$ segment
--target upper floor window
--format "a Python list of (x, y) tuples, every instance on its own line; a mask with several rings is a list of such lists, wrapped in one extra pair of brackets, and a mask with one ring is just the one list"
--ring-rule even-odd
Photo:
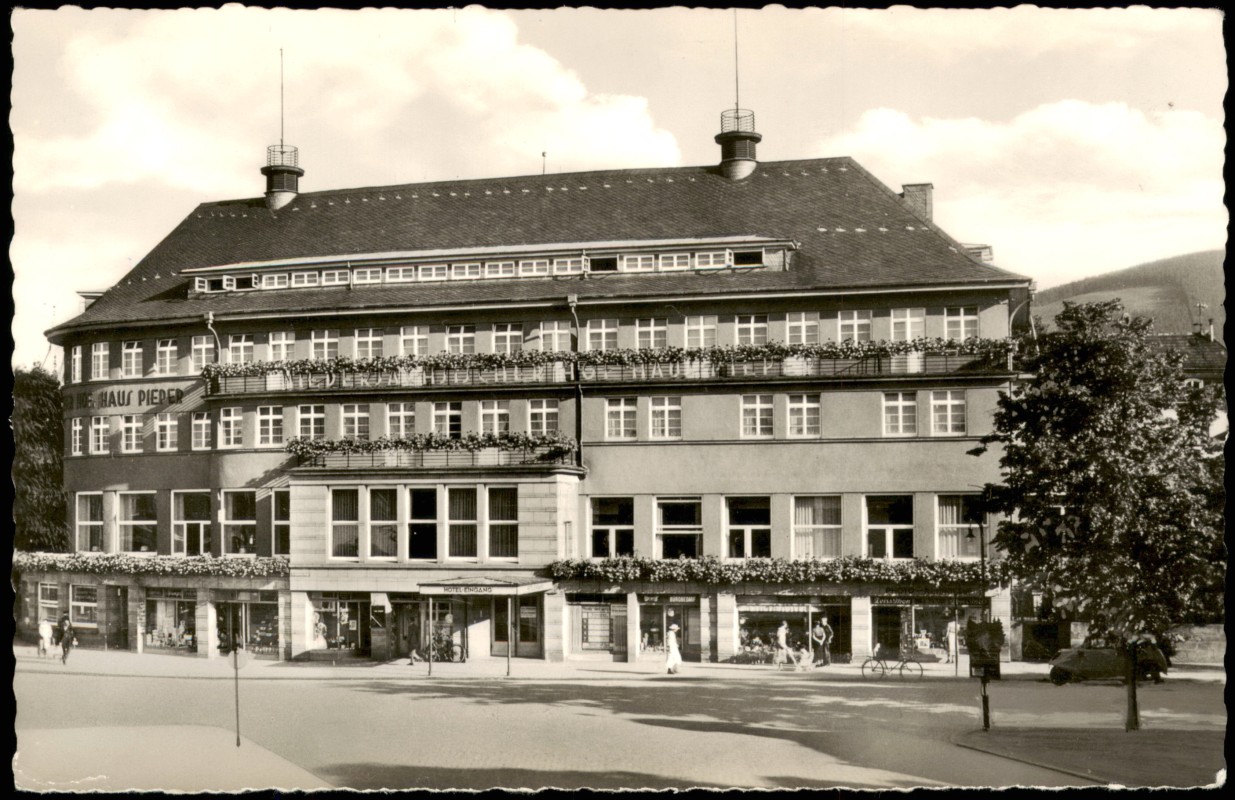
[(311, 334), (311, 358), (315, 360), (328, 360), (337, 358), (339, 354), (339, 338), (337, 330), (313, 330)]
[(729, 251), (726, 250), (702, 252), (696, 254), (695, 259), (696, 268), (722, 268), (728, 266), (730, 262)]
[(178, 450), (178, 424), (177, 415), (173, 413), (161, 412), (156, 415), (155, 427), (156, 441), (156, 450), (160, 452), (168, 452)]
[(488, 495), (488, 529), (489, 557), (493, 559), (516, 559), (518, 555), (518, 491), (516, 487), (489, 487), (487, 491)]
[(891, 341), (906, 341), (923, 337), (924, 333), (925, 310), (921, 308), (900, 308), (891, 310)]
[(883, 428), (885, 436), (908, 436), (916, 434), (916, 418), (917, 404), (915, 392), (891, 392), (883, 394)]
[(703, 315), (701, 316), (688, 316), (685, 321), (686, 339), (686, 347), (691, 348), (711, 347), (717, 345), (717, 317), (713, 315)]
[(388, 436), (392, 438), (406, 438), (412, 436), (415, 432), (415, 404), (411, 402), (391, 402), (387, 408), (387, 428)]
[(274, 555), (290, 555), (290, 490), (283, 489), (272, 491), (272, 541)]
[(103, 498), (102, 493), (77, 493), (76, 498), (76, 547), (78, 551), (93, 552), (102, 552), (105, 546), (104, 541)]
[(76, 383), (82, 382), (82, 371), (83, 359), (81, 346), (74, 346), (71, 351), (71, 366), (70, 368), (71, 382)]
[(545, 276), (549, 274), (550, 264), (548, 259), (531, 259), (519, 261), (519, 274), (523, 276)]
[(618, 321), (614, 319), (594, 319), (587, 322), (587, 340), (588, 350), (596, 351), (617, 350), (618, 342)]
[(871, 337), (871, 321), (872, 315), (870, 310), (843, 310), (838, 313), (838, 340), (843, 341), (850, 340), (855, 342), (870, 341)]
[(212, 336), (193, 336), (191, 343), (191, 357), (192, 369), (194, 373), (200, 373), (206, 365), (214, 362), (215, 356), (215, 343)]
[(477, 539), (479, 513), (478, 508), (477, 489), (473, 487), (450, 487), (447, 489), (448, 501), (448, 558), (478, 558)]
[(895, 495), (891, 496), (866, 496), (867, 528), (867, 556), (874, 558), (912, 558), (914, 554), (913, 495)]
[(932, 391), (932, 435), (963, 435), (966, 431), (966, 394), (964, 390)]
[(452, 402), (433, 402), (433, 421), (435, 433), (454, 439), (462, 438), (462, 403), (458, 401)]
[(400, 354), (406, 356), (418, 356), (427, 355), (429, 351), (429, 343), (428, 326), (418, 325), (400, 327)]
[(142, 433), (143, 419), (142, 415), (123, 415), (121, 429), (121, 453), (138, 453), (142, 451)]
[(141, 341), (127, 341), (122, 343), (122, 363), (121, 376), (127, 378), (142, 377), (142, 370), (143, 350)]
[(737, 497), (727, 499), (728, 528), (727, 532), (728, 542), (727, 554), (729, 558), (771, 558), (771, 520), (770, 497)]
[(651, 418), (650, 439), (681, 439), (681, 429), (682, 413), (680, 397), (652, 397), (650, 401), (651, 407)]
[(411, 282), (416, 280), (417, 270), (416, 266), (400, 266), (398, 267), (387, 267), (385, 274), (385, 279), (387, 283)]
[(283, 408), (278, 406), (259, 406), (257, 410), (258, 432), (258, 447), (272, 447), (282, 445), (284, 436), (283, 429)]
[(359, 506), (359, 490), (355, 488), (337, 489), (332, 489), (331, 498), (330, 556), (336, 558), (357, 558), (359, 554), (360, 513)]
[(636, 319), (637, 348), (642, 349), (661, 349), (667, 347), (667, 320), (663, 318)]
[(363, 268), (354, 270), (352, 276), (352, 284), (376, 284), (381, 283), (382, 277), (382, 268)]
[(541, 434), (554, 433), (558, 431), (559, 407), (559, 401), (555, 399), (532, 399), (528, 401), (529, 415), (529, 432), (533, 434)]
[(329, 269), (322, 272), (322, 286), (346, 286), (348, 281), (352, 278), (348, 270), (342, 269)]
[(835, 558), (841, 556), (841, 534), (842, 526), (841, 497), (835, 495), (825, 496), (800, 496), (795, 498), (793, 554), (795, 558)]
[(635, 397), (606, 398), (606, 440), (632, 440), (637, 438), (637, 401)]
[(500, 261), (498, 262), (486, 262), (485, 267), (485, 278), (491, 278), (514, 277), (516, 274), (516, 265), (514, 261)]
[(394, 559), (397, 555), (398, 525), (397, 500), (397, 488), (370, 488), (369, 493), (369, 554), (372, 559)]
[(354, 339), (355, 343), (355, 353), (357, 359), (372, 359), (381, 358), (383, 354), (383, 329), (371, 328), (355, 329)]
[(475, 352), (475, 325), (451, 325), (447, 326), (446, 339), (447, 352), (455, 354), (470, 354)]
[(178, 348), (176, 339), (157, 339), (156, 344), (156, 357), (154, 367), (154, 375), (172, 375), (176, 373), (176, 364), (178, 357)]
[(211, 532), (211, 505), (209, 492), (172, 492), (172, 553), (179, 555), (205, 555), (212, 553)]
[(659, 269), (662, 271), (685, 270), (690, 268), (691, 262), (691, 257), (689, 253), (674, 253), (670, 254), (662, 254), (659, 258)]
[(644, 272), (654, 270), (657, 258), (653, 255), (629, 254), (622, 256), (622, 271), (627, 272)]
[(254, 338), (252, 334), (234, 334), (229, 336), (227, 356), (229, 363), (238, 364), (251, 363), (254, 359)]
[(291, 274), (291, 285), (294, 287), (304, 287), (317, 286), (319, 282), (319, 273), (315, 271), (307, 271), (303, 272), (296, 272)]
[(303, 405), (298, 408), (298, 415), (299, 437), (312, 440), (325, 440), (325, 405)]
[(445, 264), (430, 264), (428, 265), (420, 265), (418, 269), (418, 277), (420, 281), (436, 281), (447, 280), (449, 266)]
[(287, 288), (289, 285), (289, 275), (286, 273), (279, 273), (275, 274), (267, 274), (263, 275), (261, 285), (263, 289), (270, 289)]
[(109, 361), (109, 343), (105, 342), (92, 343), (91, 356), (91, 380), (105, 380), (109, 375), (110, 364)]
[(408, 555), (409, 559), (437, 559), (438, 514), (437, 489), (431, 488), (409, 488)]
[(510, 353), (521, 351), (523, 347), (523, 328), (521, 323), (495, 323), (493, 334), (493, 347), (495, 353)]
[(210, 412), (193, 412), (191, 427), (191, 450), (209, 450), (212, 445), (212, 428), (210, 416)]
[(70, 423), (70, 451), (71, 455), (82, 455), (84, 451), (84, 418), (80, 417), (74, 417)]
[(570, 322), (562, 320), (552, 320), (540, 322), (540, 350), (545, 351), (567, 352), (571, 350), (571, 337)]
[(819, 327), (817, 315), (813, 312), (792, 312), (787, 315), (787, 344), (817, 344), (819, 340)]
[(800, 438), (817, 437), (821, 435), (821, 405), (820, 394), (789, 394), (788, 399), (789, 425), (789, 436)]
[(223, 491), (223, 542), (226, 554), (243, 554), (256, 552), (256, 492), (251, 490)]
[(741, 421), (741, 432), (742, 438), (771, 438), (773, 434), (773, 396), (768, 394), (742, 396), (741, 401), (742, 416)]
[(736, 331), (737, 345), (759, 345), (766, 344), (768, 339), (768, 315), (736, 315)]
[(945, 337), (949, 339), (961, 340), (978, 336), (978, 315), (976, 306), (967, 306), (963, 307), (949, 307), (944, 309), (945, 325)]
[(657, 558), (674, 559), (679, 557), (694, 558), (702, 554), (702, 527), (701, 502), (699, 498), (666, 498), (657, 500)]
[(634, 499), (630, 497), (594, 497), (591, 501), (592, 509), (591, 556), (595, 558), (605, 558), (634, 555)]
[(938, 558), (977, 558), (980, 554), (980, 537), (985, 533), (981, 526), (982, 516), (978, 509), (978, 495), (939, 495), (937, 499), (938, 509), (938, 528), (937, 532), (938, 550)]
[(90, 448), (91, 454), (100, 455), (110, 453), (110, 418), (106, 416), (94, 416), (91, 420), (91, 441)]
[(139, 493), (122, 493), (118, 494), (119, 504), (119, 522), (120, 552), (155, 552), (157, 548), (157, 514), (156, 495), (153, 491)]
[(240, 448), (243, 444), (242, 408), (237, 407), (220, 408), (219, 415), (219, 448)]
[(269, 360), (278, 362), (292, 360), (294, 356), (295, 333), (291, 331), (277, 331), (269, 333)]
[(581, 274), (584, 270), (584, 259), (581, 257), (573, 258), (554, 258), (553, 267), (554, 274)]
[(481, 401), (481, 428), (483, 433), (507, 433), (510, 429), (510, 422), (509, 401), (499, 400)]

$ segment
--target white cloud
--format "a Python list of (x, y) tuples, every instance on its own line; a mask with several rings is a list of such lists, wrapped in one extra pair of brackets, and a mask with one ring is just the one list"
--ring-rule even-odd
[[(1146, 115), (1121, 103), (1095, 104), (1067, 99), (1028, 110), (1005, 123), (975, 119), (913, 119), (899, 111), (883, 108), (866, 111), (855, 127), (821, 143), (823, 154), (852, 156), (892, 186), (926, 180), (936, 184), (935, 221), (959, 239), (992, 243), (997, 263), (1036, 277), (1044, 287), (1083, 275), (1131, 265), (1159, 257), (1224, 246), (1227, 214), (1222, 201), (1223, 128), (1221, 122), (1194, 111), (1174, 111)], [(999, 256), (1014, 253), (1012, 261)]]

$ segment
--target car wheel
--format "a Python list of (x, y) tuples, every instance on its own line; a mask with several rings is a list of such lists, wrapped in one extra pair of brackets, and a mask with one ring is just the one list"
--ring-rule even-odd
[(1068, 671), (1055, 667), (1057, 668), (1052, 668), (1049, 674), (1049, 679), (1054, 685), (1059, 686), (1066, 684), (1071, 680), (1071, 675)]

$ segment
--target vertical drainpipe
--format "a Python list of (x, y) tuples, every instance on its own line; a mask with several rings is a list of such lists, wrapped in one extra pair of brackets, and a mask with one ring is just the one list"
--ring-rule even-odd
[[(577, 362), (574, 365), (574, 377), (576, 406), (575, 423), (576, 455), (576, 466), (583, 467), (582, 441), (583, 435), (583, 390), (581, 380), (581, 371)], [(579, 342), (580, 325), (577, 313), (577, 295), (567, 295), (567, 303), (573, 322), (571, 336), (571, 352), (577, 355), (580, 351)]]

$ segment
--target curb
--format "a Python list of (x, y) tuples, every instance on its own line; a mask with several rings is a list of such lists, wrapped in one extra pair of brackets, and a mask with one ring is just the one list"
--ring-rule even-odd
[(976, 745), (958, 741), (959, 737), (976, 732), (976, 729), (972, 731), (965, 731), (951, 734), (948, 739), (953, 745), (994, 756), (1078, 778), (1100, 786), (1111, 786), (1116, 784), (1065, 768), (1048, 764), (1031, 759), (1001, 752)]

